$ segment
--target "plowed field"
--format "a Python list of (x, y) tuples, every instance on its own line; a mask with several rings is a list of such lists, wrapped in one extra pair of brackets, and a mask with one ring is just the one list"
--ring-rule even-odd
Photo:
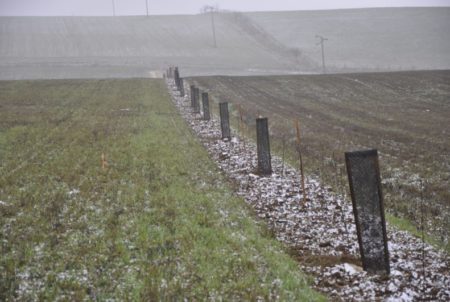
[[(386, 204), (389, 211), (399, 216), (406, 217), (420, 225), (422, 194), (426, 204), (424, 217), (428, 222), (426, 230), (439, 235), (442, 242), (448, 242), (450, 198), (450, 142), (448, 138), (450, 130), (450, 71), (431, 71), (427, 72), (410, 72), (333, 75), (258, 77), (205, 77), (191, 79), (204, 90), (208, 90), (216, 101), (228, 101), (234, 104), (241, 104), (245, 122), (251, 135), (254, 131), (254, 118), (259, 115), (269, 117), (273, 147), (283, 154), (283, 141), (286, 146), (285, 151), (294, 159), (295, 135), (293, 121), (299, 118), (302, 132), (302, 149), (307, 170), (318, 175), (333, 186), (339, 174), (345, 175), (343, 155), (345, 151), (373, 148), (379, 149)], [(234, 116), (239, 115), (235, 109)]]

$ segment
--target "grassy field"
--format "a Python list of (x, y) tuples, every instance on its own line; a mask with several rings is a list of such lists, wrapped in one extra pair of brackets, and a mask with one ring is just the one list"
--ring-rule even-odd
[(322, 301), (323, 297), (308, 288), (308, 279), (299, 271), (297, 263), (288, 256), (263, 225), (254, 218), (241, 199), (234, 197), (228, 183), (209, 159), (206, 152), (189, 131), (171, 104), (163, 80), (80, 80), (0, 82), (0, 300), (118, 300), (171, 301), (187, 299), (193, 301), (216, 300), (251, 300)]
[[(392, 223), (411, 229), (410, 220), (417, 227), (421, 227), (422, 216), (426, 222), (425, 227), (426, 231), (437, 236), (435, 242), (449, 250), (450, 218), (450, 165), (450, 145), (448, 140), (450, 120), (450, 71), (431, 71), (427, 72), (414, 72), (305, 76), (253, 77), (199, 77), (191, 80), (202, 88), (211, 92), (213, 100), (241, 104), (249, 134), (253, 136), (255, 117), (261, 115), (269, 117), (270, 130), (273, 142), (272, 146), (280, 156), (284, 153), (296, 165), (294, 120), (299, 118), (302, 132), (302, 152), (305, 158), (305, 166), (308, 171), (319, 176), (327, 184), (335, 187), (347, 182), (344, 167), (344, 152), (359, 149), (375, 148), (379, 149), (386, 206), (389, 213), (408, 220), (392, 219)], [(238, 113), (234, 105), (235, 129), (237, 124)], [(422, 215), (422, 199), (425, 207)]]

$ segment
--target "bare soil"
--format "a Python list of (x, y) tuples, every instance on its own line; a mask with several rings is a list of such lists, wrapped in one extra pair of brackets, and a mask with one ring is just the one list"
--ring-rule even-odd
[(215, 118), (208, 121), (202, 120), (201, 114), (193, 113), (188, 96), (181, 96), (174, 88), (172, 80), (168, 82), (172, 98), (182, 115), (219, 167), (235, 185), (235, 192), (244, 199), (253, 209), (258, 217), (268, 225), (274, 236), (288, 247), (291, 255), (299, 261), (299, 266), (314, 277), (314, 287), (326, 293), (331, 301), (448, 301), (450, 294), (448, 290), (450, 284), (448, 256), (417, 238), (388, 224), (387, 228), (390, 264), (390, 275), (371, 274), (362, 270), (352, 207), (342, 191), (335, 192), (329, 187), (325, 186), (315, 177), (309, 175), (305, 191), (300, 185), (300, 174), (278, 156), (272, 156), (272, 167), (273, 171), (271, 175), (257, 175), (257, 166), (256, 145), (234, 132), (231, 139), (221, 139), (220, 122)]
[[(449, 217), (450, 205), (450, 142), (448, 138), (450, 130), (450, 71), (419, 71), (413, 72), (286, 76), (248, 77), (197, 77), (190, 80), (212, 94), (211, 100), (228, 101), (234, 105), (240, 104), (242, 109), (244, 123), (252, 136), (256, 115), (268, 116), (273, 148), (295, 161), (295, 141), (294, 120), (299, 119), (301, 128), (302, 150), (307, 170), (315, 174), (327, 183), (334, 186), (340, 183), (338, 175), (345, 179), (343, 155), (347, 151), (374, 148), (379, 150), (384, 192), (388, 211), (398, 216), (412, 220), (418, 227), (422, 227), (420, 220), (425, 218), (424, 230), (439, 236), (440, 243), (447, 246), (450, 229)], [(421, 210), (422, 200), (426, 206), (423, 215)], [(235, 105), (233, 114), (237, 117), (238, 113)]]

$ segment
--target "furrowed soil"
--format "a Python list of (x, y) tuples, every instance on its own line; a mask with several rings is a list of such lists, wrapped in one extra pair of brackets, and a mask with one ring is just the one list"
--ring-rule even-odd
[[(387, 211), (395, 216), (390, 216), (390, 222), (419, 235), (418, 228), (424, 228), (425, 232), (433, 236), (427, 239), (449, 251), (450, 215), (450, 144), (448, 137), (450, 130), (450, 71), (411, 72), (294, 76), (241, 77), (193, 77), (191, 81), (210, 93), (216, 102), (227, 101), (233, 103), (234, 127), (254, 137), (255, 117), (260, 115), (269, 117), (272, 144), (277, 153), (295, 163), (297, 158), (294, 120), (299, 119), (301, 131), (301, 150), (307, 171), (319, 177), (326, 183), (335, 187), (342, 187), (346, 180), (344, 168), (344, 152), (363, 149), (375, 148), (379, 150), (384, 195)], [(241, 107), (243, 126), (238, 127), (239, 114), (238, 103)]]
[(4, 301), (27, 300), (176, 300), (260, 300), (319, 301), (325, 298), (309, 288), (309, 281), (300, 271), (297, 263), (286, 254), (262, 223), (253, 217), (243, 200), (233, 195), (230, 186), (176, 112), (162, 80), (119, 80), (0, 81), (0, 300)]

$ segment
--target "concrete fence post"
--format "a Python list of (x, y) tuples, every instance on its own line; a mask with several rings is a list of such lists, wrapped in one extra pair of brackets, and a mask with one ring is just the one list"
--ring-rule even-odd
[(180, 89), (180, 76), (178, 67), (175, 67), (174, 70), (174, 78), (175, 84), (178, 90)]
[(200, 113), (200, 92), (199, 88), (195, 87), (194, 90), (194, 96), (195, 94), (194, 101), (194, 108), (193, 112), (196, 113)]
[(195, 98), (195, 87), (194, 85), (190, 85), (190, 95), (191, 103), (191, 107), (194, 108)]
[(272, 172), (271, 162), (270, 147), (269, 139), (268, 120), (267, 118), (257, 118), (256, 121), (257, 143), (258, 170), (259, 175), (270, 175)]
[(221, 102), (223, 103), (219, 103), (220, 116), (222, 135), (222, 139), (226, 139), (224, 138), (230, 139), (231, 137), (229, 121), (229, 117), (228, 104), (227, 102)]
[(390, 269), (389, 258), (383, 200), (377, 150), (364, 150), (366, 151), (346, 152), (345, 157), (354, 214), (360, 251), (364, 270), (372, 273), (385, 274), (390, 274)]
[(183, 97), (185, 96), (184, 84), (184, 80), (185, 79), (181, 78), (179, 80), (179, 86), (180, 96)]
[(210, 120), (210, 116), (209, 101), (208, 93), (207, 92), (203, 92), (202, 95), (202, 99), (203, 115), (203, 119), (206, 120)]

